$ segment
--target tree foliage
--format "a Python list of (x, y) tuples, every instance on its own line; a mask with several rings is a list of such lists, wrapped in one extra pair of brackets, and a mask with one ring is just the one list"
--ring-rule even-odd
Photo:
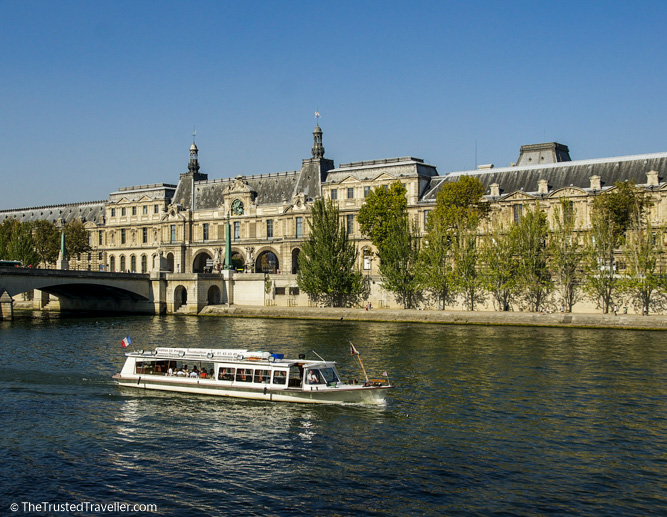
[(537, 204), (532, 210), (526, 210), (518, 223), (511, 228), (511, 237), (514, 242), (517, 264), (517, 288), (522, 294), (530, 310), (538, 311), (545, 301), (552, 285), (548, 264), (547, 242), (548, 232), (548, 223), (546, 215)]
[(39, 257), (40, 262), (45, 265), (55, 262), (58, 256), (60, 244), (60, 232), (53, 223), (45, 220), (38, 220), (33, 223), (33, 233), (35, 250)]
[(309, 222), (310, 234), (303, 244), (298, 258), (299, 268), (297, 274), (298, 286), (314, 299), (324, 299), (329, 305), (340, 306), (356, 298), (363, 291), (363, 276), (356, 266), (358, 251), (355, 244), (349, 241), (345, 225), (341, 222), (337, 205), (330, 200), (319, 198), (313, 203), (311, 211), (312, 218)]
[(589, 233), (585, 250), (585, 267), (586, 277), (584, 287), (586, 293), (604, 313), (608, 313), (617, 291), (619, 277), (616, 273), (616, 254), (624, 244), (626, 232), (634, 220), (640, 220), (643, 216), (644, 210), (649, 206), (650, 202), (632, 182), (616, 182), (615, 188), (597, 197), (592, 204), (591, 217), (591, 229)]
[(479, 222), (489, 214), (490, 204), (483, 199), (485, 188), (479, 179), (471, 176), (460, 176), (457, 181), (444, 183), (437, 194), (435, 211), (428, 220), (434, 224), (440, 224), (447, 228), (464, 225), (470, 228), (476, 228)]
[(84, 253), (91, 250), (89, 233), (85, 228), (83, 223), (78, 219), (65, 223), (66, 254), (66, 258), (70, 258), (80, 253)]
[(387, 290), (393, 292), (405, 308), (411, 308), (415, 306), (416, 298), (419, 288), (419, 280), (417, 274), (417, 263), (419, 256), (419, 250), (420, 240), (418, 230), (411, 226), (407, 215), (389, 220), (387, 235), (378, 251), (380, 262), (379, 270), (382, 276), (383, 287)]
[(553, 228), (549, 244), (553, 276), (556, 282), (556, 286), (564, 312), (571, 312), (574, 305), (580, 298), (581, 281), (580, 266), (582, 258), (582, 246), (575, 230), (576, 212), (572, 203), (563, 197), (559, 204), (554, 207)]
[(484, 287), (493, 297), (497, 310), (509, 310), (512, 304), (516, 290), (517, 267), (515, 242), (511, 233), (507, 231), (500, 220), (496, 220), (482, 242), (480, 256), (483, 267), (483, 273)]
[(420, 287), (431, 292), (437, 297), (439, 307), (444, 310), (445, 306), (453, 300), (452, 286), (453, 282), (453, 265), (451, 251), (450, 233), (441, 225), (432, 225), (430, 230), (424, 239), (421, 247), (417, 265), (417, 281)]
[(407, 205), (406, 190), (400, 181), (396, 181), (387, 188), (379, 187), (371, 191), (359, 211), (357, 219), (362, 233), (368, 236), (375, 247), (380, 251), (384, 242), (395, 228), (394, 224), (396, 218), (407, 216)]

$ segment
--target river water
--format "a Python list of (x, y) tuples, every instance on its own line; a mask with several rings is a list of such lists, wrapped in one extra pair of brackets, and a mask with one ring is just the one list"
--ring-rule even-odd
[[(15, 321), (0, 322), (0, 369), (1, 419), (0, 514), (8, 515), (12, 503), (20, 505), (15, 515), (91, 515), (80, 504), (155, 504), (160, 515), (610, 515), (663, 515), (667, 507), (667, 349), (665, 332), (463, 326), (187, 317), (109, 317), (69, 318), (37, 313), (20, 313)], [(239, 347), (314, 357), (312, 351), (338, 362), (343, 378), (362, 376), (349, 354), (349, 339), (355, 343), (369, 372), (376, 376), (386, 369), (395, 387), (384, 406), (316, 406), (231, 400), (181, 394), (163, 394), (116, 387), (110, 378), (123, 365), (122, 337), (130, 335), (137, 349), (161, 346)], [(79, 504), (73, 512), (31, 512), (27, 503)]]

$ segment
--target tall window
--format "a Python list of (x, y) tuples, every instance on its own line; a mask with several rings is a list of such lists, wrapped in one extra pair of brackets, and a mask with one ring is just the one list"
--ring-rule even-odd
[(176, 241), (176, 225), (170, 225), (170, 242), (172, 242), (172, 243)]
[(111, 208), (111, 217), (115, 217), (115, 208)]
[(112, 255), (109, 259), (109, 268), (111, 272), (115, 272), (115, 257), (113, 256)]
[(125, 256), (121, 256), (120, 259), (120, 270), (121, 272), (125, 272), (126, 270), (126, 263)]
[(267, 223), (267, 238), (273, 238), (273, 221), (272, 219), (268, 219), (266, 225)]
[(209, 239), (209, 223), (203, 223), (203, 240), (206, 241)]
[(142, 241), (143, 243), (147, 243), (148, 241), (148, 228), (144, 227), (142, 230)]
[(148, 209), (147, 205), (144, 205), (142, 208), (142, 213), (143, 215), (147, 215), (148, 213)]
[(121, 244), (125, 244), (126, 242), (126, 231), (125, 229), (121, 229)]
[(234, 240), (236, 240), (240, 239), (240, 223), (239, 221), (235, 221), (234, 224)]
[(364, 197), (367, 197), (369, 195), (371, 188), (370, 186), (364, 186)]
[(300, 217), (296, 217), (296, 236), (297, 238), (301, 238), (303, 234), (303, 218), (299, 216)]
[(354, 188), (348, 188), (347, 191), (347, 198), (349, 199), (353, 199), (354, 197)]
[(159, 205), (155, 204), (154, 207), (154, 214), (158, 214), (159, 212)]
[(98, 243), (100, 246), (103, 245), (103, 231), (99, 230), (101, 231), (98, 231)]
[(132, 214), (133, 216), (137, 215), (137, 210), (136, 206), (133, 206), (132, 209)]
[(127, 208), (123, 207), (121, 209), (121, 216), (126, 216), (126, 209)]
[(147, 257), (146, 255), (142, 255), (141, 258), (141, 271), (142, 273), (146, 273), (147, 271)]
[(337, 200), (337, 189), (331, 189), (330, 196), (331, 200)]
[(516, 204), (518, 205), (513, 205), (513, 218), (515, 223), (517, 223), (520, 221), (522, 212), (522, 205), (520, 204)]
[(353, 233), (354, 229), (354, 215), (349, 214), (351, 215), (347, 215), (347, 234), (350, 235)]
[(136, 271), (136, 256), (132, 255), (130, 258), (130, 271), (133, 273), (137, 272)]
[(432, 210), (425, 210), (424, 213), (424, 228), (426, 229), (428, 226), (428, 221), (431, 211)]

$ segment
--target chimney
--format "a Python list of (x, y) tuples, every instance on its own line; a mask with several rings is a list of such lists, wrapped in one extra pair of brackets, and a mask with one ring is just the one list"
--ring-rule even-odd
[(659, 184), (658, 172), (654, 170), (653, 170), (646, 172), (647, 178), (647, 185), (650, 186), (658, 186)]
[(498, 183), (494, 183), (490, 185), (490, 195), (493, 197), (499, 197), (500, 195), (500, 187)]
[(590, 189), (599, 191), (600, 189), (601, 191), (601, 177), (597, 175), (596, 175), (589, 177), (590, 181)]
[(540, 179), (538, 182), (538, 193), (541, 194), (548, 194), (548, 181), (545, 179)]

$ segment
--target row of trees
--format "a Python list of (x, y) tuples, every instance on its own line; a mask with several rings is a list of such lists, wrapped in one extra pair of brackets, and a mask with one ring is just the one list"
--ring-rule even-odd
[[(667, 283), (662, 272), (662, 231), (652, 227), (647, 214), (652, 201), (632, 183), (621, 182), (608, 192), (596, 197), (592, 204), (589, 229), (583, 231), (576, 227), (576, 213), (572, 202), (564, 198), (553, 210), (551, 224), (545, 211), (538, 204), (522, 213), (518, 221), (508, 226), (498, 217), (493, 217), (492, 206), (483, 199), (484, 187), (476, 178), (463, 176), (457, 181), (443, 184), (426, 226), (426, 235), (421, 237), (417, 224), (408, 216), (406, 191), (400, 182), (371, 191), (358, 215), (360, 229), (376, 247), (383, 287), (394, 293), (405, 308), (411, 307), (435, 297), (441, 309), (461, 301), (468, 310), (474, 310), (490, 296), (498, 310), (518, 309), (535, 311), (550, 307), (570, 312), (575, 303), (585, 298), (592, 299), (605, 314), (615, 306), (631, 304), (645, 313), (662, 307), (667, 295)], [(300, 287), (312, 297), (336, 305), (352, 302), (365, 294), (364, 278), (355, 265), (359, 250), (349, 239), (334, 202), (318, 198), (313, 207), (310, 237), (304, 244), (300, 255), (298, 280)]]
[[(19, 260), (25, 265), (33, 266), (54, 264), (58, 258), (61, 242), (61, 231), (54, 223), (44, 220), (40, 220), (29, 222), (21, 222), (15, 219), (8, 219), (0, 223), (0, 260)], [(77, 254), (90, 251), (89, 234), (80, 220), (75, 220), (65, 224), (66, 255), (68, 259)]]

